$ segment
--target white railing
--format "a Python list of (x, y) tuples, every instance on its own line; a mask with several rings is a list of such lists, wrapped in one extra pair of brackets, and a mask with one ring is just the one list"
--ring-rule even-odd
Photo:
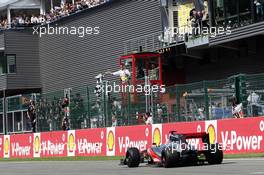
[(176, 44), (183, 43), (184, 39), (179, 37), (175, 35), (170, 32), (165, 32), (159, 31), (161, 32), (158, 32), (143, 36), (128, 40), (124, 42), (124, 54), (126, 55), (130, 53), (139, 52), (153, 52), (158, 50), (169, 46), (173, 44)]

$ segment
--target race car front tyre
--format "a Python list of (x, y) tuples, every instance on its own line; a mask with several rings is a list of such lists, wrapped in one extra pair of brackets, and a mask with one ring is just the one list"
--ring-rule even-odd
[(219, 145), (217, 142), (216, 144), (212, 144), (208, 147), (211, 149), (208, 149), (206, 156), (206, 158), (209, 164), (221, 164), (223, 160), (223, 152), (220, 148), (219, 150)]
[(126, 162), (127, 166), (131, 168), (134, 167), (138, 167), (140, 163), (141, 159), (140, 153), (138, 149), (136, 148), (129, 148), (126, 153)]

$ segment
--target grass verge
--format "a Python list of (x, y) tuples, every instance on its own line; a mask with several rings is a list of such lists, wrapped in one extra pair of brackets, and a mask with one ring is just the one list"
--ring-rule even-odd
[(0, 159), (0, 161), (97, 161), (114, 160), (119, 160), (123, 157), (119, 156), (92, 156), (88, 157), (58, 157), (42, 158), (13, 158), (9, 159), (5, 158), (6, 159)]
[(264, 153), (251, 153), (249, 154), (232, 154), (224, 155), (224, 158), (227, 159), (242, 158), (251, 158), (264, 157)]
[[(0, 161), (98, 161), (115, 160), (119, 160), (124, 157), (120, 156), (91, 156), (89, 157), (60, 157), (42, 158), (18, 158), (4, 159), (0, 159)], [(255, 153), (253, 154), (234, 154), (224, 155), (224, 159), (228, 159), (243, 158), (251, 158), (264, 157), (264, 153)]]

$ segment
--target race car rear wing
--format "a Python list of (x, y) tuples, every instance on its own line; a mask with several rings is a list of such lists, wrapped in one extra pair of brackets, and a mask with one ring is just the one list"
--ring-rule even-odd
[(173, 130), (173, 131), (168, 132), (173, 135), (176, 134), (177, 134), (181, 135), (185, 137), (185, 139), (188, 139), (201, 138), (204, 143), (208, 143), (209, 145), (209, 133), (204, 132), (188, 133), (178, 133), (178, 132)]
[(197, 133), (179, 133), (182, 134), (185, 138), (186, 139), (201, 138), (204, 143), (209, 143), (209, 133), (204, 132), (201, 132)]

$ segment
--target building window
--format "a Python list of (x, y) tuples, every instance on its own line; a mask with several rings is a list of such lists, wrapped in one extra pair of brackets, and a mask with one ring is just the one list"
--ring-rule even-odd
[(7, 63), (7, 73), (16, 73), (16, 56), (14, 55), (6, 55)]
[(175, 28), (178, 27), (178, 11), (173, 11), (173, 23)]
[(3, 53), (1, 56), (0, 54), (0, 75), (7, 73), (6, 72), (6, 66), (5, 61), (6, 63), (6, 59)]
[(214, 25), (219, 26), (228, 26), (232, 28), (235, 28), (248, 25), (252, 23), (253, 21), (252, 17), (254, 17), (254, 12), (252, 12), (253, 6), (252, 8), (253, 2), (255, 0), (213, 0), (212, 2), (213, 15), (212, 19), (216, 21), (212, 21)]
[(178, 3), (176, 2), (179, 0), (173, 0), (172, 3), (173, 6), (177, 6)]

